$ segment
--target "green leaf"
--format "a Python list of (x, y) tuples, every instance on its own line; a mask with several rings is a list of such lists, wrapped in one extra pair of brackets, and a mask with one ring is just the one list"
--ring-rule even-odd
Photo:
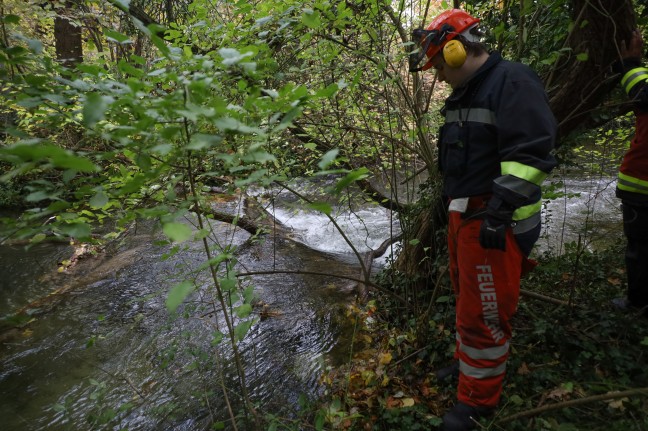
[(255, 320), (253, 319), (251, 320), (244, 321), (240, 323), (235, 327), (234, 332), (235, 336), (238, 341), (242, 341), (245, 337)]
[(91, 232), (91, 228), (88, 224), (82, 223), (70, 223), (68, 224), (64, 224), (59, 227), (60, 231), (66, 235), (73, 238), (82, 239), (86, 239), (90, 237)]
[(248, 302), (252, 302), (252, 300), (254, 297), (254, 288), (253, 286), (249, 286), (244, 290), (243, 294), (245, 302), (250, 303)]
[(3, 17), (3, 21), (8, 24), (16, 24), (20, 22), (20, 17), (16, 15), (9, 14)]
[(334, 83), (329, 85), (328, 86), (317, 91), (318, 92), (314, 95), (317, 97), (329, 98), (335, 94), (336, 94), (339, 89), (338, 84)]
[(90, 199), (89, 203), (92, 208), (96, 209), (100, 209), (102, 208), (108, 203), (109, 199), (105, 192), (101, 191), (99, 191)]
[(227, 131), (231, 131), (243, 133), (258, 133), (262, 134), (262, 131), (260, 129), (248, 126), (234, 118), (230, 117), (223, 117), (213, 122), (215, 125), (222, 130)]
[(588, 53), (581, 53), (576, 56), (576, 57), (578, 61), (587, 61), (589, 57)]
[(304, 13), (302, 16), (302, 21), (306, 26), (310, 28), (315, 29), (319, 28), (321, 25), (320, 15), (319, 11), (315, 11), (311, 9), (304, 9)]
[(74, 169), (81, 172), (96, 172), (99, 168), (84, 157), (77, 156), (72, 152), (51, 144), (38, 145), (37, 143), (22, 141), (12, 146), (0, 148), (0, 159), (3, 155), (19, 157), (24, 162), (34, 161), (44, 163), (51, 163), (54, 167), (66, 169)]
[(176, 309), (195, 288), (194, 284), (188, 281), (184, 281), (178, 284), (177, 284), (170, 290), (166, 300), (166, 306), (169, 312), (175, 312)]
[(192, 229), (188, 226), (182, 223), (173, 222), (163, 224), (163, 231), (172, 241), (177, 242), (181, 242), (185, 241), (191, 237), (192, 233)]
[(105, 36), (108, 41), (115, 42), (119, 44), (130, 43), (131, 41), (129, 37), (123, 34), (116, 31), (110, 30), (105, 30), (104, 33)]
[(324, 429), (324, 427), (326, 420), (326, 413), (323, 409), (319, 409), (321, 410), (318, 410), (315, 418), (315, 430), (320, 431)]
[(28, 202), (37, 202), (49, 199), (53, 199), (57, 198), (57, 194), (56, 193), (45, 190), (38, 190), (31, 193), (24, 198)]
[(220, 344), (224, 337), (224, 335), (223, 333), (219, 331), (215, 331), (213, 334), (213, 337), (211, 343), (212, 346), (216, 346), (216, 345)]
[(251, 52), (240, 53), (238, 50), (231, 48), (223, 48), (218, 51), (219, 55), (223, 58), (222, 64), (228, 66), (236, 64), (249, 57), (254, 54)]
[(85, 126), (90, 128), (94, 126), (96, 123), (104, 118), (104, 114), (107, 107), (106, 100), (100, 95), (96, 93), (90, 93), (86, 98), (83, 109), (83, 123)]
[(639, 343), (644, 346), (648, 346), (648, 336), (647, 337), (643, 337), (645, 338)]
[(223, 290), (227, 292), (230, 292), (235, 289), (237, 283), (235, 278), (222, 278), (224, 279), (219, 279), (220, 285)]
[(210, 148), (222, 142), (223, 137), (218, 135), (202, 134), (198, 133), (192, 135), (190, 143), (186, 147), (187, 149), (194, 150), (201, 150), (206, 148)]
[(42, 42), (37, 39), (25, 38), (27, 39), (24, 39), (27, 43), (31, 51), (35, 53), (36, 54), (41, 54), (43, 50), (43, 46)]
[(332, 211), (332, 209), (331, 205), (325, 202), (312, 202), (314, 203), (309, 203), (309, 205), (308, 206), (314, 210), (321, 212), (325, 214), (330, 215)]
[(336, 158), (338, 153), (339, 153), (339, 149), (332, 149), (326, 153), (318, 163), (318, 167), (323, 170), (327, 168), (335, 159)]
[(297, 117), (301, 113), (303, 109), (300, 105), (288, 111), (285, 115), (283, 115), (279, 124), (279, 125), (274, 128), (275, 132), (283, 130), (292, 125), (293, 119)]
[(151, 152), (156, 153), (160, 155), (164, 155), (168, 154), (173, 150), (173, 146), (169, 143), (161, 143), (151, 148)]
[(42, 241), (46, 238), (46, 235), (42, 233), (38, 233), (40, 234), (36, 234), (30, 241), (30, 243), (38, 243)]
[(337, 182), (335, 186), (335, 192), (339, 193), (356, 181), (369, 177), (369, 170), (365, 167), (358, 169), (351, 172)]
[(127, 12), (128, 12), (129, 7), (131, 0), (108, 0), (112, 3), (121, 9), (122, 11)]
[(244, 318), (250, 315), (252, 311), (252, 306), (249, 304), (244, 304), (240, 306), (235, 308), (235, 312), (238, 317), (240, 318)]
[(510, 402), (517, 406), (522, 406), (524, 403), (523, 399), (518, 395), (512, 395), (509, 399)]
[[(151, 34), (150, 39), (153, 43), (164, 56), (169, 57), (171, 53), (170, 49), (169, 48), (166, 44), (164, 40), (163, 40), (159, 37), (153, 34)], [(152, 28), (157, 27), (152, 24), (148, 28)]]
[(128, 63), (123, 60), (119, 62), (118, 66), (119, 70), (125, 73), (126, 74), (131, 75), (138, 78), (142, 76), (144, 73), (144, 71), (135, 67)]
[(86, 158), (77, 156), (63, 149), (57, 149), (51, 157), (51, 161), (55, 167), (75, 170), (81, 172), (97, 172), (99, 169), (96, 165)]

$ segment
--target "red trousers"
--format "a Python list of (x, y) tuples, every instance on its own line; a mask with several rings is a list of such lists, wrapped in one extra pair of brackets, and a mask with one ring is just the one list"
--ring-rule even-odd
[(506, 364), (509, 352), (509, 342), (512, 333), (510, 321), (517, 308), (519, 293), (522, 265), (526, 258), (520, 251), (511, 229), (507, 231), (506, 251), (483, 249), (479, 243), (479, 233), (482, 221), (477, 219), (462, 219), (462, 214), (450, 211), (448, 243), (449, 248), (451, 281), (456, 295), (456, 320), (457, 342), (455, 356), (459, 361), (460, 371), (457, 397), (459, 401), (469, 405), (493, 407), (497, 405), (501, 394)]

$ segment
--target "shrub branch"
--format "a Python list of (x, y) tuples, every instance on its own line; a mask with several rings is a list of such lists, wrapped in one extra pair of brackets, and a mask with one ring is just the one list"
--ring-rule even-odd
[(510, 415), (498, 420), (497, 423), (501, 423), (510, 422), (522, 418), (535, 416), (550, 411), (592, 403), (600, 401), (604, 401), (640, 395), (648, 396), (648, 387), (638, 388), (618, 392), (614, 392), (581, 398), (548, 405), (524, 411), (511, 415)]

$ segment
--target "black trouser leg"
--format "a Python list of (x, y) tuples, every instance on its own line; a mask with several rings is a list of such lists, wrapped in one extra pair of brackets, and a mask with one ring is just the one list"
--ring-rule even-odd
[(637, 207), (623, 202), (623, 211), (624, 233), (627, 239), (626, 258), (626, 266), (628, 282), (628, 299), (633, 307), (643, 308), (648, 306), (648, 208), (642, 207)]

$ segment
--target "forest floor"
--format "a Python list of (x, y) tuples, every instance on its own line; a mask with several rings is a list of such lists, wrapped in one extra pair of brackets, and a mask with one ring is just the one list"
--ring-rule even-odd
[[(553, 430), (560, 431), (583, 430), (648, 430), (648, 319), (635, 312), (621, 312), (610, 303), (611, 299), (623, 295), (625, 291), (624, 251), (620, 245), (607, 250), (591, 253), (571, 247), (563, 256), (541, 256), (539, 265), (522, 283), (522, 289), (565, 301), (566, 306), (523, 295), (513, 323), (514, 331), (501, 403), (493, 417), (481, 420), (478, 430)], [(454, 304), (450, 293), (439, 300), (429, 322), (426, 343), (416, 342), (415, 321), (395, 325), (386, 306), (386, 298), (376, 297), (365, 306), (349, 308), (349, 315), (357, 322), (353, 358), (344, 366), (332, 369), (324, 376), (329, 399), (319, 419), (335, 429), (352, 430), (438, 430), (444, 412), (455, 401), (456, 381), (437, 382), (436, 371), (452, 362), (454, 343)]]

